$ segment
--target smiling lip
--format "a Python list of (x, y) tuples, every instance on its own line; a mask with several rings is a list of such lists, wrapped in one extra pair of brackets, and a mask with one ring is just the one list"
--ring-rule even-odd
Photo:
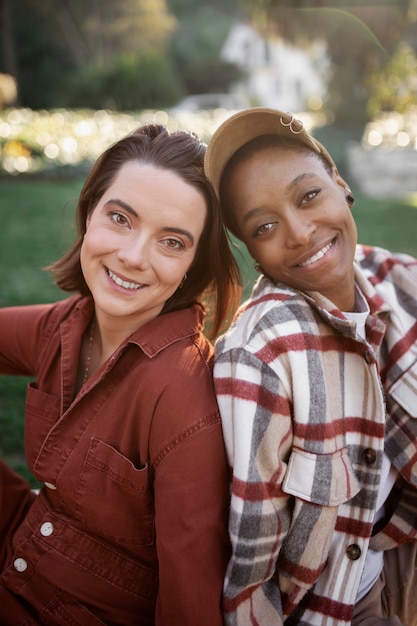
[(143, 284), (139, 284), (134, 282), (127, 281), (122, 279), (117, 275), (109, 269), (107, 267), (107, 273), (108, 275), (115, 284), (125, 289), (132, 290), (134, 291), (139, 289), (144, 286)]
[(315, 254), (304, 262), (299, 264), (298, 263), (298, 267), (306, 267), (316, 262), (325, 256), (325, 255), (332, 246), (334, 242), (331, 242), (327, 244)]

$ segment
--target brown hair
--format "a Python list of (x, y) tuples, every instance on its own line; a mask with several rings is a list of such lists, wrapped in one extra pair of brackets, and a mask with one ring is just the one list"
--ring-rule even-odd
[(229, 240), (221, 217), (219, 204), (213, 189), (203, 171), (203, 162), (206, 146), (195, 134), (182, 131), (170, 132), (161, 125), (151, 124), (140, 127), (108, 148), (95, 162), (82, 188), (76, 209), (77, 227), (77, 237), (73, 245), (64, 256), (47, 268), (51, 272), (58, 287), (67, 292), (78, 292), (83, 295), (90, 295), (80, 265), (80, 252), (88, 218), (105, 192), (112, 183), (120, 168), (129, 161), (137, 161), (172, 171), (203, 194), (207, 208), (206, 222), (199, 242), (194, 260), (187, 273), (187, 279), (165, 304), (162, 313), (185, 308), (207, 297), (213, 310), (210, 335), (215, 336), (220, 330), (228, 313), (237, 306), (240, 293), (240, 272), (229, 245)]
[(222, 212), (224, 221), (226, 226), (237, 238), (241, 239), (233, 209), (233, 204), (231, 198), (233, 191), (229, 187), (229, 179), (236, 166), (243, 162), (262, 150), (272, 147), (276, 147), (304, 153), (320, 159), (330, 176), (332, 172), (332, 166), (323, 154), (317, 152), (295, 138), (287, 137), (273, 134), (259, 136), (251, 140), (239, 148), (232, 156), (225, 166), (220, 180), (219, 191)]

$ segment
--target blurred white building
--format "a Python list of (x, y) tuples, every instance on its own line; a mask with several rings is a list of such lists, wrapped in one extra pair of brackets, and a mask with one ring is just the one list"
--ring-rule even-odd
[(236, 64), (245, 72), (246, 79), (234, 86), (235, 90), (245, 95), (254, 106), (268, 106), (295, 112), (319, 109), (326, 93), (326, 79), (329, 65), (324, 42), (318, 41), (311, 45), (308, 51), (290, 45), (279, 39), (265, 39), (255, 28), (243, 23), (237, 23), (230, 30), (221, 51), (222, 60)]

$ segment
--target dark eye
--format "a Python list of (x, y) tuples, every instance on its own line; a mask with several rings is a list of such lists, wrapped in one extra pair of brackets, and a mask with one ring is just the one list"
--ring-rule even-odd
[(181, 249), (185, 247), (182, 241), (179, 240), (175, 238), (166, 238), (165, 240), (164, 238), (164, 243), (168, 249), (173, 250), (177, 250)]
[(305, 204), (313, 200), (317, 197), (321, 190), (320, 189), (317, 189), (310, 191), (305, 194), (302, 199), (301, 204)]
[(263, 224), (255, 229), (253, 236), (256, 237), (261, 236), (271, 231), (276, 224), (278, 224), (275, 222), (271, 222), (269, 223)]
[(119, 212), (114, 211), (110, 213), (112, 221), (119, 225), (123, 226), (129, 223), (125, 215)]

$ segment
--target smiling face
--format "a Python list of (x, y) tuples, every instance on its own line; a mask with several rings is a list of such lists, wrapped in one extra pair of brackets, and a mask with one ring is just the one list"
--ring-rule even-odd
[(227, 175), (224, 187), (224, 200), (228, 204), (235, 219), (238, 232), (254, 259), (273, 280), (281, 282), (302, 291), (319, 291), (342, 310), (353, 310), (355, 293), (353, 262), (357, 237), (356, 226), (346, 199), (347, 185), (335, 171), (329, 172), (320, 158), (308, 151), (269, 145), (238, 162)]
[(97, 318), (100, 325), (105, 319), (107, 326), (114, 323), (119, 330), (123, 325), (131, 332), (159, 314), (165, 303), (175, 292), (194, 259), (206, 219), (207, 209), (204, 195), (172, 171), (135, 161), (131, 161), (123, 165), (89, 217), (80, 255), (81, 265), (84, 277), (94, 299)]

